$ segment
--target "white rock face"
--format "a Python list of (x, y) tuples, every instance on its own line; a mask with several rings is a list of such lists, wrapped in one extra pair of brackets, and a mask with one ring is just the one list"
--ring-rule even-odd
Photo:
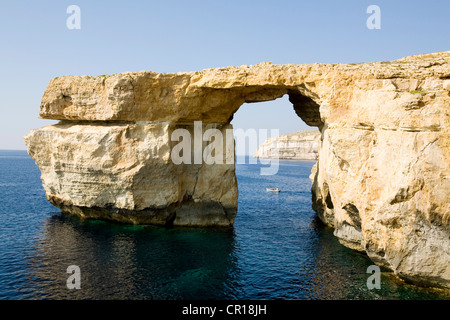
[[(83, 124), (67, 122), (34, 130), (25, 137), (29, 154), (34, 158), (41, 171), (43, 184), (49, 201), (64, 211), (84, 217), (110, 220), (138, 224), (201, 226), (233, 226), (237, 205), (237, 187), (234, 168), (234, 164), (211, 165), (203, 164), (175, 164), (171, 159), (171, 133), (180, 126), (165, 124), (142, 123), (126, 124)], [(220, 130), (232, 129), (231, 125), (218, 126), (207, 125), (204, 130), (214, 127)], [(192, 132), (192, 126), (182, 126)]]
[[(237, 209), (237, 186), (233, 164), (174, 164), (171, 154), (176, 144), (169, 138), (176, 128), (186, 128), (192, 131), (193, 121), (198, 120), (222, 132), (228, 128), (233, 115), (243, 103), (273, 100), (287, 94), (296, 112), (308, 125), (318, 127), (320, 131), (319, 159), (311, 174), (313, 207), (324, 222), (335, 228), (335, 234), (344, 245), (366, 253), (375, 263), (388, 267), (402, 278), (418, 284), (450, 289), (450, 51), (403, 58), (395, 61), (353, 64), (274, 65), (267, 63), (252, 66), (230, 67), (175, 74), (160, 74), (146, 71), (96, 77), (80, 76), (61, 77), (51, 80), (42, 98), (40, 117), (61, 120), (59, 124), (32, 131), (25, 139), (29, 153), (41, 169), (43, 183), (48, 199), (64, 211), (86, 217), (99, 218), (125, 222), (167, 225), (232, 226)], [(227, 154), (226, 147), (216, 154)]]
[(309, 130), (305, 131), (300, 131), (283, 135), (276, 137), (268, 138), (263, 144), (259, 146), (254, 156), (257, 158), (274, 158), (296, 160), (317, 160), (321, 135), (318, 130)]

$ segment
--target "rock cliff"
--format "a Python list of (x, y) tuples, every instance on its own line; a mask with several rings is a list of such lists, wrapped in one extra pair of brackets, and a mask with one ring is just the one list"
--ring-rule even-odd
[[(388, 267), (402, 278), (423, 285), (450, 288), (450, 120), (450, 51), (403, 58), (395, 61), (352, 64), (274, 65), (267, 63), (249, 66), (219, 68), (173, 74), (161, 74), (153, 72), (129, 72), (108, 76), (65, 76), (51, 80), (42, 98), (40, 118), (62, 120), (58, 124), (31, 131), (25, 138), (29, 154), (34, 158), (42, 173), (42, 179), (48, 200), (64, 211), (82, 216), (137, 223), (209, 226), (215, 225), (232, 226), (237, 210), (237, 186), (233, 163), (213, 164), (175, 164), (171, 156), (176, 144), (171, 137), (178, 128), (194, 131), (193, 121), (203, 120), (203, 129), (211, 128), (223, 133), (229, 128), (233, 115), (243, 103), (272, 100), (288, 94), (295, 111), (308, 125), (317, 127), (321, 133), (319, 157), (311, 175), (313, 205), (321, 220), (335, 229), (335, 234), (344, 245), (366, 253), (375, 263)], [(214, 151), (229, 158), (230, 143)]]
[(309, 130), (305, 131), (299, 131), (267, 139), (263, 144), (259, 146), (254, 156), (257, 158), (272, 158), (296, 160), (317, 160), (321, 133), (317, 130)]

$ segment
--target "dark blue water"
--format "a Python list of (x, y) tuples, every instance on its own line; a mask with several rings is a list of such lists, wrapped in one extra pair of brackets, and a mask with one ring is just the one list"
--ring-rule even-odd
[[(282, 161), (278, 174), (273, 176), (259, 176), (260, 165), (236, 165), (239, 188), (239, 208), (234, 228), (229, 230), (219, 229), (162, 228), (113, 224), (99, 221), (86, 221), (62, 214), (47, 201), (41, 184), (39, 170), (30, 157), (23, 151), (0, 151), (0, 299), (290, 299), (449, 299), (441, 293), (423, 289), (403, 283), (387, 272), (382, 273), (380, 290), (367, 288), (367, 267), (372, 264), (369, 259), (340, 245), (330, 229), (320, 224), (311, 208), (310, 182), (308, 178), (313, 162)], [(78, 265), (81, 270), (81, 290), (69, 290), (66, 286), (68, 265)], [(265, 192), (265, 187), (279, 186), (283, 191), (278, 194)]]

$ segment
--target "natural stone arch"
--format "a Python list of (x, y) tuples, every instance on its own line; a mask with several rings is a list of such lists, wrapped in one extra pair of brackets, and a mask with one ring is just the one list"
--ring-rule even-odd
[[(313, 92), (309, 92), (305, 95), (300, 88), (267, 88), (263, 87), (263, 88), (254, 89), (249, 92), (243, 91), (242, 94), (244, 99), (244, 103), (252, 103), (272, 101), (276, 99), (281, 98), (286, 95), (288, 96), (289, 100), (292, 104), (295, 112), (308, 126), (317, 127), (320, 131), (323, 127), (323, 123), (320, 117), (320, 112), (319, 110), (321, 102), (319, 98)], [(237, 109), (232, 115), (228, 122), (230, 123)], [(243, 104), (241, 104), (238, 109), (240, 109)]]
[(193, 130), (193, 121), (202, 120), (206, 128), (228, 129), (233, 113), (245, 102), (268, 101), (288, 93), (298, 115), (308, 124), (321, 128), (322, 138), (318, 162), (313, 169), (313, 206), (323, 221), (335, 228), (335, 234), (343, 244), (357, 250), (365, 251), (373, 261), (391, 269), (403, 278), (422, 284), (450, 288), (450, 273), (448, 248), (450, 211), (449, 197), (450, 183), (450, 117), (447, 112), (450, 101), (450, 52), (405, 57), (397, 61), (356, 64), (274, 65), (267, 63), (252, 66), (230, 67), (173, 74), (162, 74), (151, 72), (131, 72), (101, 77), (71, 76), (52, 79), (42, 98), (40, 118), (62, 120), (58, 124), (35, 130), (25, 137), (28, 151), (41, 169), (43, 183), (48, 199), (63, 210), (82, 216), (137, 223), (188, 225), (232, 225), (237, 207), (237, 187), (233, 164), (213, 165), (175, 165), (170, 161), (171, 133), (178, 128)]

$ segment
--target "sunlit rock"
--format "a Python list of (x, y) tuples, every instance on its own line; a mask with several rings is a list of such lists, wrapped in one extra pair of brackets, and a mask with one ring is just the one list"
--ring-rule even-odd
[[(122, 222), (206, 226), (232, 226), (237, 209), (237, 186), (233, 164), (174, 164), (171, 157), (176, 143), (171, 138), (171, 133), (178, 128), (190, 127), (198, 120), (223, 132), (228, 126), (234, 114), (244, 102), (269, 101), (288, 94), (295, 111), (308, 125), (318, 127), (321, 133), (319, 159), (312, 172), (312, 193), (313, 207), (324, 222), (335, 228), (335, 234), (344, 245), (366, 253), (375, 263), (388, 267), (402, 278), (423, 285), (450, 288), (450, 135), (450, 90), (450, 52), (405, 57), (397, 61), (351, 64), (276, 65), (264, 63), (252, 66), (228, 67), (173, 74), (163, 74), (145, 71), (95, 77), (83, 76), (67, 76), (51, 80), (42, 98), (40, 118), (62, 120), (59, 124), (35, 130), (25, 137), (28, 151), (41, 169), (43, 183), (48, 199), (64, 211), (86, 217), (108, 219)], [(225, 144), (221, 152), (227, 154), (229, 144)]]
[(269, 138), (262, 144), (258, 148), (254, 156), (257, 158), (267, 158), (271, 159), (273, 158), (295, 160), (317, 160), (321, 134), (318, 130), (307, 130), (305, 131), (300, 131), (275, 137)]

